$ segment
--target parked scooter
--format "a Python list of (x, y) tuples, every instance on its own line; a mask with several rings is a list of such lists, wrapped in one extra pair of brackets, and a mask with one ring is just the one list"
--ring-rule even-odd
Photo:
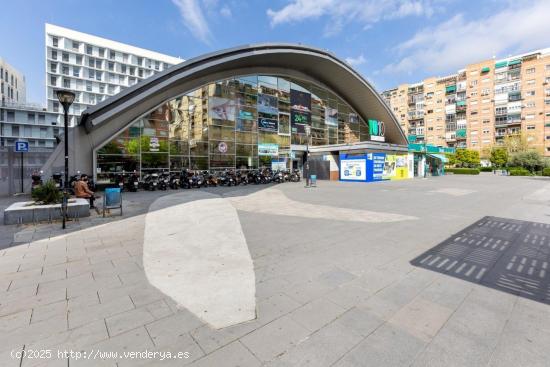
[(206, 180), (206, 185), (211, 187), (215, 187), (218, 186), (218, 179), (216, 175), (215, 175), (211, 172), (207, 171), (203, 171), (203, 174)]
[(125, 191), (124, 190), (126, 183), (126, 179), (124, 171), (122, 174), (116, 174), (114, 178), (114, 182), (116, 186), (120, 188), (121, 191)]
[(125, 182), (126, 186), (126, 189), (131, 192), (135, 192), (138, 190), (139, 186), (139, 177), (135, 170), (128, 178)]
[(169, 187), (172, 189), (179, 189), (180, 187), (180, 174), (175, 173), (171, 173), (169, 179)]
[(276, 171), (272, 174), (271, 178), (271, 182), (279, 183), (283, 183), (284, 181), (284, 177), (282, 172), (280, 171)]
[(151, 191), (155, 191), (158, 187), (159, 181), (159, 177), (157, 173), (152, 173), (144, 176), (144, 180), (143, 187), (146, 190)]
[(192, 179), (193, 173), (187, 169), (183, 169), (180, 174), (180, 186), (183, 188), (187, 189), (191, 189), (192, 187), (193, 181)]
[(35, 189), (43, 184), (42, 176), (43, 172), (44, 171), (33, 171), (31, 175), (32, 182), (31, 187), (31, 192), (35, 190)]
[(61, 190), (63, 189), (62, 173), (53, 173), (52, 175), (52, 179), (54, 182), (56, 187)]
[(163, 190), (163, 191), (167, 190), (169, 186), (170, 176), (169, 172), (162, 172), (160, 175), (159, 180), (159, 182), (158, 186), (159, 190)]
[(294, 169), (290, 175), (290, 181), (293, 182), (300, 182), (301, 179), (300, 174), (300, 170), (296, 169)]

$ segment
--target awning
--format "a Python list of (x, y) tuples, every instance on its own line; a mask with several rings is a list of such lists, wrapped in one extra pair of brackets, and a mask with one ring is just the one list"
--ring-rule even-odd
[(490, 71), (490, 67), (483, 67), (481, 70), (482, 73), (485, 73)]
[(443, 163), (447, 163), (448, 161), (447, 157), (445, 155), (441, 154), (427, 154), (427, 156), (437, 159), (443, 162)]
[(506, 61), (501, 61), (503, 62), (499, 62), (495, 64), (495, 68), (500, 68), (508, 66), (508, 62)]
[(520, 59), (515, 59), (517, 60), (513, 60), (508, 63), (509, 66), (514, 65), (521, 64), (522, 62), (522, 60)]

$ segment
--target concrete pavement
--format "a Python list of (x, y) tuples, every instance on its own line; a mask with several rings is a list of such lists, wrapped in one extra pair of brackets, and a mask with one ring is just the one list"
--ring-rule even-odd
[[(13, 233), (21, 244), (0, 251), (0, 361), (7, 366), (105, 365), (282, 366), (518, 366), (545, 366), (550, 358), (550, 306), (410, 265), (412, 259), (486, 215), (550, 223), (549, 180), (483, 175), (477, 177), (449, 176), (431, 179), (365, 184), (318, 182), (318, 188), (306, 190), (301, 184), (283, 184), (270, 189), (278, 191), (272, 195), (265, 186), (233, 189), (219, 188), (207, 190), (213, 196), (241, 202), (249, 200), (246, 189), (258, 197), (276, 195), (284, 200), (316, 206), (339, 208), (415, 218), (397, 221), (355, 221), (345, 218), (314, 216), (292, 209), (287, 216), (283, 209), (257, 212), (253, 201), (238, 210), (238, 219), (253, 263), (257, 319), (218, 330), (149, 283), (143, 267), (144, 230), (149, 205), (160, 196), (174, 193), (148, 193), (126, 194), (132, 206), (124, 217), (105, 221), (96, 217), (78, 223), (78, 231), (60, 235), (53, 226), (5, 227), (3, 233)], [(58, 350), (117, 352), (129, 351), (188, 352), (180, 358), (152, 359), (109, 355), (99, 359), (51, 358), (16, 358), (19, 351)]]

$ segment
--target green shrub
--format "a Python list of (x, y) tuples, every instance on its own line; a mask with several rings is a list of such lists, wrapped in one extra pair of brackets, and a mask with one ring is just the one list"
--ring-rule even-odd
[(548, 168), (544, 168), (542, 171), (542, 175), (545, 176), (550, 176), (550, 167), (546, 167)]
[(509, 175), (512, 176), (529, 176), (533, 174), (528, 170), (524, 168), (517, 168), (515, 169), (509, 169)]
[(494, 172), (492, 171), (496, 168), (492, 167), (481, 167), (480, 170), (482, 172)]
[(446, 174), (447, 173), (459, 174), (472, 175), (479, 175), (480, 171), (479, 169), (475, 168), (449, 168), (445, 169)]
[(63, 194), (55, 184), (54, 180), (48, 180), (48, 181), (32, 190), (32, 197), (34, 200), (43, 204), (56, 204), (61, 202)]

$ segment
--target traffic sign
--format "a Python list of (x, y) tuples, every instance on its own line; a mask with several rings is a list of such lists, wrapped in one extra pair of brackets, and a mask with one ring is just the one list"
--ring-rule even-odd
[(15, 144), (15, 152), (19, 152), (21, 153), (28, 152), (29, 150), (29, 143), (26, 141), (16, 141)]

